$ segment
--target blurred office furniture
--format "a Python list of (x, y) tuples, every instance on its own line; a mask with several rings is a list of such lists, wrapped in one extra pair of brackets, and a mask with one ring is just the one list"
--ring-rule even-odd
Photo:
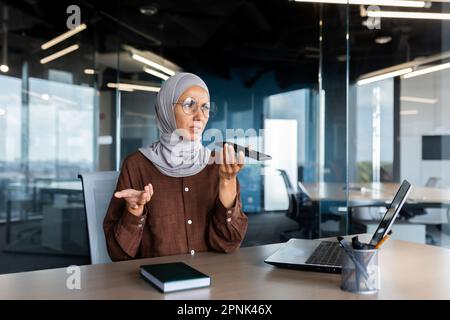
[(427, 187), (440, 187), (442, 179), (438, 177), (430, 177), (427, 181), (425, 185)]
[(44, 249), (49, 249), (53, 252), (58, 254), (84, 256), (88, 255), (88, 244), (86, 226), (86, 216), (84, 215), (82, 195), (82, 187), (80, 181), (74, 180), (68, 180), (64, 181), (36, 181), (34, 184), (35, 193), (38, 199), (38, 205), (34, 205), (42, 215), (41, 230), (41, 244)]
[[(370, 183), (349, 183), (348, 202), (350, 206), (385, 206), (391, 203), (401, 183), (395, 183), (374, 182)], [(445, 188), (428, 187), (414, 185), (404, 206), (410, 207), (417, 206), (428, 208), (442, 208), (440, 207), (450, 208), (450, 189)], [(345, 188), (343, 183), (322, 182), (320, 183), (306, 183), (304, 184), (313, 201), (329, 200), (331, 201), (340, 200), (338, 201), (346, 200), (346, 195)]]
[(285, 184), (288, 195), (289, 203), (289, 207), (285, 215), (298, 223), (298, 229), (285, 231), (281, 233), (281, 238), (284, 242), (292, 238), (300, 238), (311, 239), (319, 237), (319, 218), (318, 214), (313, 206), (311, 199), (306, 189), (303, 189), (297, 186), (294, 188), (291, 183), (289, 178), (285, 170), (279, 169), (280, 174)]
[(111, 262), (107, 249), (103, 228), (103, 221), (112, 196), (115, 190), (119, 173), (116, 171), (105, 171), (99, 172), (85, 173), (78, 175), (82, 182), (85, 207), (87, 222), (89, 241), (89, 247), (92, 264), (98, 264)]
[[(450, 208), (446, 207), (438, 208), (440, 207), (428, 208), (424, 207), (422, 208), (418, 208), (414, 210), (406, 210), (409, 214), (409, 222), (415, 224), (424, 224), (427, 228), (427, 243), (445, 246), (450, 246), (450, 234), (448, 230)], [(431, 177), (426, 181), (425, 187), (432, 188), (442, 188), (442, 179), (438, 177)]]
[[(400, 216), (409, 221), (413, 222), (414, 218), (416, 223), (421, 223), (418, 221), (430, 221), (430, 223), (435, 223), (443, 219), (437, 217), (442, 215), (437, 212), (441, 209), (434, 208), (430, 210), (424, 207), (417, 206), (410, 208), (406, 207), (401, 210)], [(425, 187), (433, 188), (437, 188), (441, 179), (437, 177), (430, 177), (425, 184)], [(422, 218), (417, 218), (417, 216), (427, 215), (427, 212), (432, 212), (433, 214), (427, 218), (428, 217)], [(444, 211), (443, 213), (447, 214)]]
[[(5, 242), (8, 246), (12, 241), (11, 224), (13, 220), (27, 220), (29, 212), (33, 209), (33, 196), (24, 184), (14, 183), (9, 183), (6, 189), (6, 210), (5, 233), (6, 237)], [(13, 212), (17, 212), (18, 216), (14, 216)]]
[(24, 182), (18, 181), (9, 184), (7, 190), (7, 204), (5, 229), (6, 233), (6, 245), (4, 251), (9, 252), (54, 254), (73, 255), (82, 256), (88, 253), (86, 224), (82, 200), (81, 182), (77, 181), (55, 181), (51, 179), (34, 178), (31, 182)]
[(78, 203), (68, 203), (66, 197), (62, 197), (62, 199), (51, 205), (45, 205), (43, 208), (42, 227), (41, 228), (42, 232), (41, 243), (44, 248), (52, 249), (57, 253), (75, 255), (87, 255), (87, 250), (88, 244), (86, 230), (86, 218), (83, 212), (83, 206)]
[[(390, 204), (398, 189), (399, 183), (374, 182), (368, 183), (348, 183), (348, 202), (347, 199), (347, 191), (344, 184), (331, 182), (321, 182), (319, 183), (308, 183), (304, 184), (311, 198), (312, 202), (321, 204), (321, 218), (323, 212), (328, 210), (323, 210), (324, 204), (334, 202), (332, 201), (347, 203), (349, 215), (349, 226), (348, 233), (356, 233), (369, 232), (372, 224), (377, 225), (386, 211), (386, 207)], [(420, 186), (414, 185), (396, 223), (405, 222), (397, 236), (407, 234), (403, 231), (410, 227), (411, 232), (417, 232), (416, 237), (405, 236), (405, 240), (412, 240), (418, 242), (423, 242), (423, 229), (426, 224), (426, 243), (450, 246), (450, 236), (446, 236), (450, 231), (447, 221), (449, 221), (447, 213), (450, 208), (450, 189), (430, 185), (431, 181), (427, 186)], [(429, 235), (436, 228), (442, 228), (442, 232), (434, 232), (440, 235), (441, 239), (431, 239)], [(428, 214), (435, 210), (443, 210), (438, 214)]]

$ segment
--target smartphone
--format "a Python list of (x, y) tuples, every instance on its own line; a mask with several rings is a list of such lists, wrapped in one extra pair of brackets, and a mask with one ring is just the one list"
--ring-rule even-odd
[(225, 142), (216, 142), (215, 144), (218, 146), (223, 148), (223, 145), (226, 143), (233, 146), (236, 153), (240, 152), (238, 151), (243, 151), (245, 156), (256, 160), (261, 161), (271, 160), (272, 158), (271, 156), (257, 151), (252, 149), (251, 151), (248, 147), (246, 147), (242, 146), (235, 143)]

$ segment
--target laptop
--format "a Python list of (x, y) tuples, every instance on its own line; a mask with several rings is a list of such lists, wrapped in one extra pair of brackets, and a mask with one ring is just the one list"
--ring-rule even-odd
[[(342, 268), (342, 261), (344, 253), (337, 241), (314, 240), (294, 239), (290, 239), (285, 245), (265, 260), (266, 263), (279, 267), (291, 268), (305, 270), (320, 272), (340, 273)], [(411, 185), (408, 181), (404, 180), (378, 226), (371, 239), (369, 245), (373, 247), (387, 235), (407, 198), (411, 189)]]

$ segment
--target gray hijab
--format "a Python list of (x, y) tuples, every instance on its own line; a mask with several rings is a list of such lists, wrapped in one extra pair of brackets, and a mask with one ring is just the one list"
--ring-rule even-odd
[(210, 156), (210, 150), (204, 147), (201, 142), (201, 139), (193, 141), (182, 139), (180, 135), (176, 130), (177, 129), (174, 111), (174, 105), (185, 90), (193, 86), (198, 86), (206, 90), (209, 96), (209, 91), (203, 80), (197, 76), (191, 73), (178, 73), (166, 80), (163, 84), (158, 94), (155, 108), (157, 117), (157, 122), (160, 133), (160, 140), (153, 143), (147, 147), (140, 148), (139, 151), (151, 161), (161, 173), (173, 177), (185, 177), (194, 175), (201, 171), (208, 163)]

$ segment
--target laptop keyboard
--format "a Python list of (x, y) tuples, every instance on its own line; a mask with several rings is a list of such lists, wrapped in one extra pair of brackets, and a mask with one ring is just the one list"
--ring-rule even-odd
[(322, 241), (309, 258), (307, 259), (306, 264), (321, 265), (338, 266), (342, 266), (343, 251), (337, 242)]

